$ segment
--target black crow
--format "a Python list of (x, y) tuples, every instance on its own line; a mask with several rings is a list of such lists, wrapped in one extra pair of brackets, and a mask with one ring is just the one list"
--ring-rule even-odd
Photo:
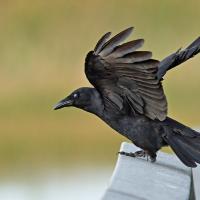
[(64, 107), (73, 106), (79, 108), (96, 115), (109, 125), (112, 128), (127, 138), (143, 150), (134, 153), (118, 152), (121, 154), (134, 157), (139, 156), (149, 156), (152, 162), (156, 160), (156, 152), (164, 146), (170, 146), (181, 161), (188, 167), (197, 167), (196, 163), (200, 163), (200, 133), (199, 133), (184, 125), (168, 117), (167, 116), (167, 101), (163, 90), (162, 83), (163, 77), (168, 70), (173, 68), (200, 52), (200, 37), (196, 39), (193, 43), (183, 50), (179, 50), (160, 61), (152, 59), (152, 53), (149, 51), (137, 51), (144, 43), (144, 39), (139, 39), (124, 43), (122, 43), (131, 33), (134, 28), (130, 27), (108, 40), (111, 34), (110, 31), (101, 37), (93, 51), (88, 52), (85, 61), (85, 73), (87, 78), (94, 88), (83, 87), (78, 89), (61, 101), (53, 108), (56, 110)]

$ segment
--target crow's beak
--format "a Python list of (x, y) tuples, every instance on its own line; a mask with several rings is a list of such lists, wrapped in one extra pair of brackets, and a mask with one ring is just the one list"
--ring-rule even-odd
[(73, 105), (73, 100), (69, 99), (70, 98), (66, 98), (62, 100), (56, 104), (53, 108), (55, 110), (62, 109), (60, 108), (67, 107)]

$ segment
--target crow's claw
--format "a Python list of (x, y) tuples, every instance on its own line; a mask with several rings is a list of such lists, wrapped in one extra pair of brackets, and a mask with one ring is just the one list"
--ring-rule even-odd
[(134, 153), (130, 152), (127, 152), (122, 151), (118, 152), (118, 154), (132, 157), (136, 157)]

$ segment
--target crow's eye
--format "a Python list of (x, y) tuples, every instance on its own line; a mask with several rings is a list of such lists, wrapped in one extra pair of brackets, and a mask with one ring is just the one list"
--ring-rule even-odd
[(73, 98), (77, 98), (78, 96), (77, 92), (76, 94), (75, 92), (73, 95)]

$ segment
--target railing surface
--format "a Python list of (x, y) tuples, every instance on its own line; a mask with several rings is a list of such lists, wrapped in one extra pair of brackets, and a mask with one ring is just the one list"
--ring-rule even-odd
[[(155, 163), (147, 162), (147, 158), (133, 158), (122, 155), (119, 155), (117, 163), (111, 179), (110, 184), (102, 198), (102, 200), (170, 200), (200, 200), (200, 168), (199, 166), (193, 170), (183, 165), (175, 155), (159, 152)], [(140, 150), (132, 144), (124, 142), (122, 143), (120, 151), (133, 152)]]

